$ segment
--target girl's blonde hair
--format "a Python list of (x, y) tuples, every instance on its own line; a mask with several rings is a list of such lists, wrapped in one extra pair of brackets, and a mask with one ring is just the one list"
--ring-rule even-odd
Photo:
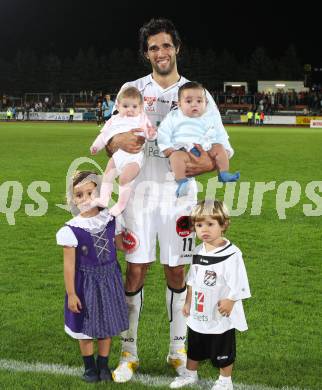
[(141, 105), (143, 104), (143, 100), (142, 96), (140, 92), (137, 88), (131, 86), (129, 87), (128, 87), (121, 89), (116, 98), (117, 102), (119, 102), (123, 99), (125, 98), (129, 98), (138, 99)]
[(203, 200), (198, 202), (196, 206), (193, 209), (190, 217), (191, 219), (191, 226), (193, 230), (196, 223), (204, 221), (207, 216), (218, 221), (219, 225), (224, 228), (223, 233), (228, 229), (230, 223), (230, 219), (228, 210), (226, 206), (222, 201), (216, 200)]

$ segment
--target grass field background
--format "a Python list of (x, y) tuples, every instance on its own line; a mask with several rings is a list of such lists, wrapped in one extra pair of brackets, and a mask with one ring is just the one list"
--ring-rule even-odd
[[(252, 298), (244, 302), (249, 328), (247, 332), (238, 334), (234, 382), (279, 387), (287, 386), (311, 389), (322, 389), (322, 345), (321, 316), (322, 310), (321, 289), (322, 216), (308, 217), (303, 214), (303, 204), (314, 204), (305, 193), (306, 185), (312, 181), (322, 181), (322, 130), (303, 128), (252, 128), (235, 126), (227, 128), (236, 153), (231, 162), (231, 170), (241, 170), (241, 182), (250, 182), (250, 194), (245, 214), (233, 218), (227, 237), (242, 249), (251, 287)], [(64, 294), (62, 249), (55, 244), (55, 233), (71, 215), (55, 206), (64, 202), (66, 172), (72, 161), (81, 156), (89, 156), (89, 146), (98, 132), (97, 126), (93, 124), (2, 123), (0, 127), (1, 184), (8, 181), (19, 181), (24, 189), (20, 208), (15, 214), (15, 225), (9, 225), (4, 214), (0, 214), (1, 257), (0, 264), (0, 359), (57, 364), (78, 367), (82, 365), (77, 343), (65, 334), (63, 328), (63, 308)], [(162, 267), (157, 263), (150, 268), (145, 287), (145, 301), (140, 323), (139, 334), (140, 373), (158, 376), (174, 376), (174, 372), (165, 363), (168, 346), (168, 323), (165, 305), (165, 285)], [(89, 388), (78, 378), (35, 373), (17, 373), (0, 369), (0, 388), (13, 389), (74, 389)], [(276, 181), (276, 187), (285, 181), (297, 181), (302, 189), (300, 202), (286, 211), (286, 219), (280, 220), (276, 211), (276, 190), (265, 193), (261, 215), (251, 216), (252, 196), (255, 182)], [(34, 181), (47, 181), (50, 185), (50, 192), (42, 194), (48, 202), (48, 212), (42, 217), (26, 216), (25, 205), (33, 202), (27, 194), (27, 187)], [(120, 347), (119, 340), (115, 337), (110, 358), (111, 368), (117, 365)], [(216, 377), (218, 373), (207, 363), (200, 367), (200, 377), (205, 378)], [(114, 388), (134, 389), (147, 388), (141, 384), (132, 383), (124, 385), (112, 384)], [(94, 159), (104, 168), (106, 164), (106, 157), (103, 152)], [(212, 174), (206, 174), (197, 179), (205, 185)], [(124, 270), (124, 259), (121, 253), (118, 258)], [(1, 210), (7, 201), (1, 197)], [(217, 195), (221, 198), (225, 193), (221, 189)], [(12, 190), (9, 194), (8, 206), (12, 200)], [(317, 197), (322, 195), (317, 189)]]

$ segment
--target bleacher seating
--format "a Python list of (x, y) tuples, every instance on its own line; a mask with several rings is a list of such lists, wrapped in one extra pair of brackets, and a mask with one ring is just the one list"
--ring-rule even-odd
[(244, 111), (248, 111), (252, 109), (252, 105), (251, 104), (239, 103), (241, 104), (227, 103), (222, 103), (224, 104), (219, 104), (219, 109), (224, 110), (233, 110)]

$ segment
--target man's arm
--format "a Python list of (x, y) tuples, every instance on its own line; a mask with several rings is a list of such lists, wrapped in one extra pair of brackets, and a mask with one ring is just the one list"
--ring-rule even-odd
[(204, 150), (199, 144), (195, 144), (196, 149), (200, 152), (200, 156), (198, 157), (194, 155), (194, 154), (190, 152), (188, 153), (190, 157), (190, 162), (187, 162), (186, 167), (186, 175), (187, 177), (196, 176), (206, 172), (214, 171), (216, 168), (216, 162), (210, 156), (207, 151)]
[(142, 132), (142, 129), (132, 129), (130, 131), (113, 136), (108, 142), (105, 148), (108, 155), (110, 158), (119, 148), (129, 153), (137, 153), (141, 151), (142, 146), (146, 139), (142, 136), (136, 134)]

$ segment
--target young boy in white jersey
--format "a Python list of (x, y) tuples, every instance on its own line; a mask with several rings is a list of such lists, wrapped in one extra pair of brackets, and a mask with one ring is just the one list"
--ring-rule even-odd
[(189, 154), (186, 152), (190, 151), (197, 156), (201, 155), (194, 145), (195, 143), (201, 144), (204, 150), (208, 151), (211, 158), (215, 161), (217, 167), (219, 182), (233, 182), (238, 180), (240, 176), (239, 172), (235, 173), (228, 172), (229, 168), (229, 159), (234, 154), (228, 140), (228, 135), (224, 128), (217, 128), (214, 125), (214, 116), (211, 110), (207, 110), (207, 100), (204, 87), (198, 82), (192, 81), (180, 86), (178, 93), (178, 110), (171, 111), (162, 122), (158, 129), (158, 146), (165, 156), (169, 158), (171, 167), (174, 173), (178, 187), (176, 193), (177, 197), (186, 196), (188, 188), (189, 180), (186, 176), (186, 165), (190, 160)]
[[(131, 129), (137, 127), (144, 130), (145, 138), (150, 140), (156, 137), (156, 132), (143, 109), (143, 99), (138, 89), (134, 87), (128, 87), (121, 90), (118, 95), (116, 106), (118, 111), (118, 115), (113, 115), (105, 124), (100, 133), (93, 143), (90, 148), (91, 153), (95, 154), (104, 148), (110, 138), (119, 133), (126, 132)], [(103, 176), (99, 197), (92, 202), (91, 207), (107, 207), (112, 193), (114, 179), (119, 176), (119, 195), (117, 203), (108, 212), (115, 217), (122, 213), (126, 206), (130, 196), (134, 179), (136, 178), (143, 164), (144, 154), (142, 150), (135, 154), (124, 151), (120, 149), (114, 153), (108, 162), (106, 169)]]
[(199, 201), (191, 214), (191, 222), (198, 237), (203, 242), (195, 250), (187, 279), (188, 290), (183, 312), (187, 319), (188, 333), (187, 369), (170, 384), (170, 388), (180, 388), (198, 381), (197, 369), (200, 361), (209, 359), (215, 367), (219, 368), (220, 375), (211, 390), (233, 390), (231, 377), (233, 365), (236, 355), (235, 329), (242, 331), (248, 330), (242, 303), (242, 300), (251, 297), (246, 270), (240, 249), (229, 241), (223, 236), (229, 225), (229, 215), (226, 207), (220, 200)]
[[(137, 345), (137, 335), (140, 313), (143, 305), (144, 293), (144, 281), (149, 265), (156, 260), (156, 244), (158, 239), (160, 250), (160, 261), (163, 266), (166, 280), (166, 303), (170, 327), (170, 341), (167, 362), (175, 368), (178, 373), (185, 368), (186, 362), (185, 340), (186, 334), (186, 322), (182, 312), (186, 294), (185, 275), (185, 264), (190, 264), (194, 245), (194, 233), (189, 230), (189, 226), (186, 222), (193, 206), (196, 202), (197, 187), (193, 179), (189, 182), (190, 190), (188, 196), (178, 200), (175, 194), (177, 185), (169, 168), (168, 159), (161, 155), (156, 140), (145, 144), (145, 160), (141, 170), (134, 183), (130, 199), (122, 215), (125, 221), (126, 237), (125, 244), (131, 243), (126, 258), (127, 264), (125, 286), (129, 315), (129, 331), (122, 333), (122, 349), (120, 363), (113, 373), (114, 382), (128, 382), (139, 364)], [(140, 90), (144, 100), (144, 108), (153, 126), (158, 126), (170, 110), (175, 109), (177, 105), (179, 87), (189, 81), (178, 74), (176, 58), (180, 50), (181, 40), (172, 22), (166, 19), (152, 19), (140, 29), (140, 53), (151, 65), (153, 73), (134, 81), (127, 83), (122, 87), (134, 86)], [(131, 153), (138, 153), (146, 139), (137, 135), (140, 129), (136, 128), (128, 132), (115, 135), (108, 144), (107, 151), (111, 156), (118, 148)], [(187, 165), (187, 177), (216, 169), (214, 162), (201, 146), (196, 146), (201, 153), (199, 158), (191, 154), (191, 161)], [(214, 112), (216, 126), (223, 127), (220, 115), (215, 103), (207, 90), (208, 105)]]

